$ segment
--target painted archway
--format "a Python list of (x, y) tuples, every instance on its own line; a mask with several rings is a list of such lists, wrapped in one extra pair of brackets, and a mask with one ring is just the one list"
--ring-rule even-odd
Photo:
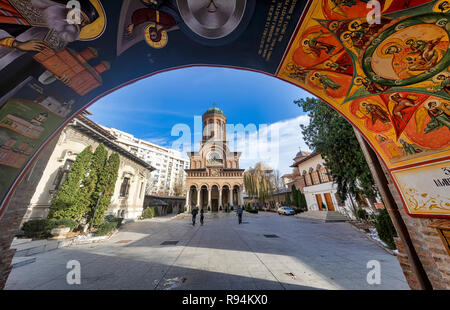
[(196, 65), (223, 66), (258, 71), (290, 82), (321, 98), (343, 115), (361, 132), (385, 164), (401, 195), (407, 212), (413, 216), (450, 217), (448, 186), (450, 175), (450, 101), (449, 2), (442, 0), (379, 0), (382, 15), (379, 22), (372, 23), (366, 16), (372, 16), (367, 0), (313, 0), (309, 1), (203, 0), (128, 0), (118, 1), (84, 0), (76, 1), (0, 0), (0, 176), (0, 216), (4, 215), (8, 200), (27, 169), (48, 140), (71, 119), (99, 98), (118, 88), (150, 75), (170, 69)]

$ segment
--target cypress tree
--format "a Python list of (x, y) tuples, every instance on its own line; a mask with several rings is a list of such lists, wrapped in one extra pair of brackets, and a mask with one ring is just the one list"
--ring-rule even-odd
[(90, 171), (89, 175), (85, 179), (84, 186), (81, 190), (80, 201), (87, 206), (87, 213), (89, 213), (88, 217), (91, 218), (94, 212), (95, 207), (98, 199), (98, 188), (99, 178), (100, 174), (104, 168), (108, 157), (108, 153), (106, 149), (103, 144), (99, 144), (96, 149), (93, 155), (90, 165)]
[(49, 218), (62, 219), (71, 219), (80, 222), (84, 215), (86, 210), (84, 206), (79, 201), (80, 186), (85, 176), (88, 171), (92, 156), (92, 147), (88, 146), (79, 154), (78, 154), (66, 179), (51, 204), (49, 211)]
[(289, 192), (286, 192), (285, 195), (285, 202), (287, 206), (291, 206), (291, 201)]
[(294, 184), (293, 184), (291, 188), (292, 188), (292, 197), (293, 195), (292, 204), (296, 207), (300, 206), (299, 205), (299, 201), (298, 192)]
[(299, 208), (302, 210), (306, 211), (307, 209), (307, 204), (305, 196), (301, 191), (298, 191)]
[(120, 162), (120, 158), (117, 153), (113, 153), (108, 159), (104, 167), (101, 172), (100, 172), (96, 190), (96, 193), (103, 193), (99, 200), (97, 210), (95, 213), (95, 219), (90, 218), (90, 220), (93, 220), (93, 224), (97, 225), (101, 224), (103, 217), (109, 206), (113, 195), (116, 182), (118, 177), (118, 173)]

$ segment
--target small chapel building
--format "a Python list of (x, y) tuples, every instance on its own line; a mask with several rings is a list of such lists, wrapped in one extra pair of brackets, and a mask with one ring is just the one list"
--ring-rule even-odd
[(228, 143), (226, 140), (226, 117), (222, 110), (216, 107), (207, 110), (202, 116), (203, 132), (200, 151), (196, 152), (187, 152), (190, 159), (190, 169), (186, 169), (186, 183), (187, 187), (186, 202), (187, 211), (191, 211), (193, 207), (197, 207), (206, 211), (218, 212), (244, 205), (243, 194), (243, 174), (245, 169), (239, 169), (239, 162), (240, 152), (231, 152), (228, 148)]

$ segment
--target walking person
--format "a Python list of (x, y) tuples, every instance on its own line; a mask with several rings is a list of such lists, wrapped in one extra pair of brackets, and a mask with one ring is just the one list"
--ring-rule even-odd
[(195, 226), (196, 218), (198, 212), (198, 208), (197, 207), (193, 208), (193, 209), (191, 213), (192, 215), (192, 222), (193, 226)]
[(204, 212), (203, 207), (200, 211), (200, 222), (203, 227), (204, 217)]
[(243, 223), (242, 222), (242, 218), (243, 212), (242, 206), (241, 208), (240, 204), (237, 210), (238, 220), (239, 224)]

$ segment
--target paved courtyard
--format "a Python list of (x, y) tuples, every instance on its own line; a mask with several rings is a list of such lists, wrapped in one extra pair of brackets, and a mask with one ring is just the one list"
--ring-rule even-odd
[[(35, 263), (12, 269), (5, 289), (202, 289), (236, 290), (255, 289), (409, 289), (396, 257), (385, 251), (347, 223), (318, 223), (294, 217), (281, 216), (272, 213), (244, 214), (244, 223), (239, 225), (234, 214), (209, 215), (204, 226), (191, 226), (189, 217), (151, 219), (124, 225), (119, 233), (103, 243), (73, 246), (39, 254)], [(66, 279), (69, 270), (65, 266), (69, 260), (79, 260), (81, 267), (81, 284), (68, 285)], [(371, 260), (378, 260), (381, 266), (381, 285), (369, 285), (366, 279), (368, 271), (367, 262)], [(162, 245), (166, 241), (179, 241), (175, 244)], [(269, 239), (264, 235), (277, 235)]]

